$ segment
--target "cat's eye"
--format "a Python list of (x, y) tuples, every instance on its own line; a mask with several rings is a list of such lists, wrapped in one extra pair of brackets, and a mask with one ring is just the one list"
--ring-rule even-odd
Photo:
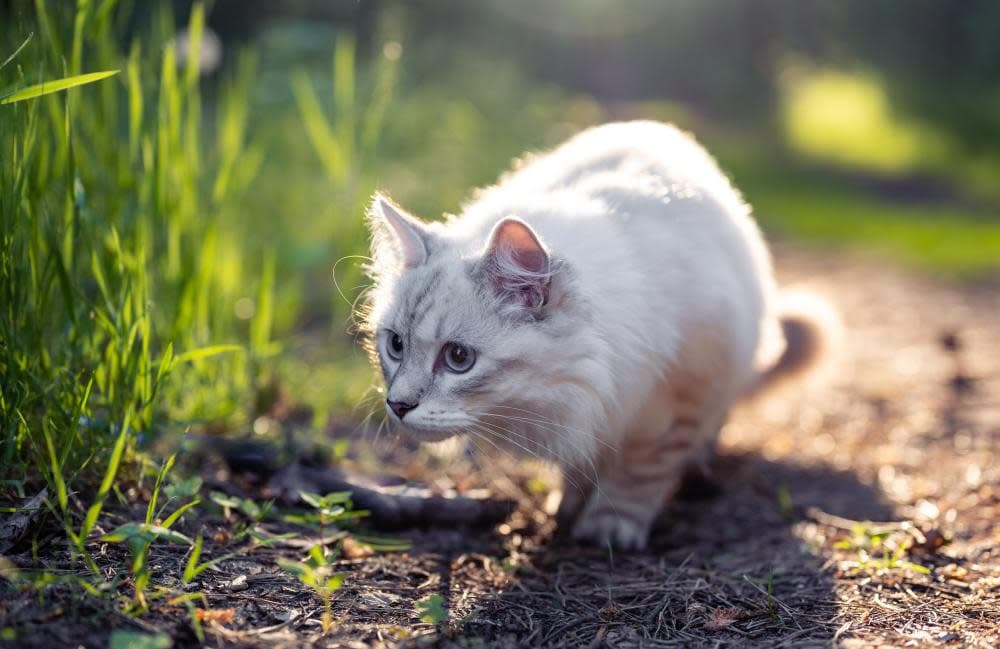
[(396, 361), (401, 360), (403, 356), (404, 346), (401, 336), (397, 333), (390, 330), (387, 333), (386, 341), (387, 339), (386, 349), (389, 356)]
[(449, 370), (458, 373), (464, 373), (473, 367), (476, 359), (474, 351), (469, 348), (454, 342), (445, 344), (443, 352), (444, 363)]

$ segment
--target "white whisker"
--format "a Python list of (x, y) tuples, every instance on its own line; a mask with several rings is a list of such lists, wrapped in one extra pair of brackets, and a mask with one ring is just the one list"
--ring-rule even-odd
[[(520, 448), (530, 455), (539, 459), (546, 459), (521, 445), (507, 436), (513, 434), (527, 440), (523, 435), (518, 435), (515, 431), (509, 430), (495, 424), (490, 424), (480, 421), (477, 425), (480, 429), (498, 436), (505, 441)], [(563, 472), (563, 477), (577, 490), (584, 494), (585, 488)], [(596, 479), (596, 467), (595, 469), (595, 479), (591, 479), (586, 473), (579, 474), (591, 481), (591, 486), (600, 489)]]
[[(588, 436), (592, 436), (598, 443), (602, 444), (610, 450), (617, 452), (618, 448), (605, 440), (602, 439), (592, 431), (585, 431), (563, 425), (546, 418), (539, 413), (533, 411), (506, 405), (494, 405), (493, 408), (507, 409), (524, 413), (533, 417), (537, 418), (536, 423), (542, 423), (560, 428), (575, 434)], [(525, 421), (531, 421), (526, 418)]]
[[(493, 417), (498, 419), (533, 424), (541, 429), (539, 430), (550, 432), (562, 438), (568, 445), (573, 446), (576, 440), (573, 433), (582, 434), (581, 431), (574, 431), (573, 429), (563, 426), (555, 428), (551, 428), (548, 426), (559, 426), (549, 422), (517, 417), (512, 417), (495, 413), (478, 413), (474, 412), (470, 414), (488, 417)], [(596, 485), (598, 473), (596, 465), (593, 458), (589, 453), (579, 453), (579, 456), (583, 458), (592, 470), (594, 475), (593, 481)]]

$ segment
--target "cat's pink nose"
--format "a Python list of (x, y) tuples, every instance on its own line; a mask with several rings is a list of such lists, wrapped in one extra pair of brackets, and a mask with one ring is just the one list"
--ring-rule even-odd
[(387, 400), (387, 403), (391, 410), (401, 419), (403, 418), (405, 414), (415, 409), (418, 405), (417, 403), (409, 404), (409, 403)]

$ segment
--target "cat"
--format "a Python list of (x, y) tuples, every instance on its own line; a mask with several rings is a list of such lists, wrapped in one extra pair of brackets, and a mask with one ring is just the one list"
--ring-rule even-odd
[[(577, 540), (629, 550), (645, 549), (653, 520), (675, 492), (685, 471), (705, 463), (733, 404), (743, 395), (812, 366), (824, 350), (823, 324), (817, 317), (779, 316), (770, 254), (747, 206), (708, 153), (693, 138), (670, 125), (649, 121), (610, 123), (585, 130), (548, 153), (524, 159), (496, 185), (479, 191), (458, 215), (437, 223), (420, 221), (379, 192), (373, 198), (367, 219), (372, 236), (371, 289), (363, 319), (370, 354), (384, 377), (387, 416), (412, 437), (429, 443), (465, 433), (480, 443), (553, 461), (563, 468), (564, 493), (558, 517)], [(783, 329), (788, 343), (777, 361), (765, 368), (761, 364), (769, 340), (781, 340)]]

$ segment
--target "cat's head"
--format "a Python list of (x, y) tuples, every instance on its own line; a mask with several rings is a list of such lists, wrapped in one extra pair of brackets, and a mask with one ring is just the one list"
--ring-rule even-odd
[(487, 444), (499, 441), (525, 452), (557, 459), (589, 451), (587, 440), (575, 439), (556, 423), (559, 408), (572, 407), (578, 398), (569, 369), (584, 352), (573, 347), (567, 286), (570, 270), (557, 261), (529, 225), (513, 217), (500, 220), (487, 235), (472, 243), (459, 224), (424, 223), (377, 194), (368, 213), (372, 236), (372, 263), (369, 270), (374, 282), (365, 319), (371, 353), (384, 378), (386, 411), (398, 427), (420, 441), (438, 441), (465, 432)]

